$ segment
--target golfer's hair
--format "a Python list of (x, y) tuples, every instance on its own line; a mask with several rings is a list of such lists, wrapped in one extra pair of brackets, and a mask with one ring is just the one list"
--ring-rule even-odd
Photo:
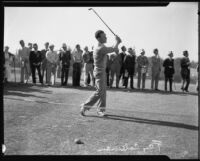
[(96, 31), (95, 36), (96, 39), (100, 38), (101, 34), (105, 32), (101, 30), (97, 30), (99, 31)]

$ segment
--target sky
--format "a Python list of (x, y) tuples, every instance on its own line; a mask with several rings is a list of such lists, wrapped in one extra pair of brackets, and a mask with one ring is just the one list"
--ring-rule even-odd
[[(172, 2), (166, 7), (92, 7), (101, 17), (114, 32), (116, 34), (123, 40), (119, 47), (124, 45), (128, 48), (130, 47), (135, 48), (137, 57), (142, 47), (146, 52), (146, 56), (153, 56), (153, 48), (158, 48), (161, 58), (166, 58), (170, 50), (174, 52), (174, 57), (182, 57), (182, 52), (188, 49), (190, 60), (198, 61), (198, 2)], [(82, 49), (87, 45), (91, 51), (91, 46), (96, 46), (97, 42), (94, 36), (95, 32), (100, 29), (106, 32), (107, 38), (108, 39), (106, 45), (111, 47), (115, 42), (115, 37), (91, 9), (89, 12), (89, 7), (5, 7), (4, 22), (4, 46), (9, 46), (11, 53), (15, 54), (16, 50), (20, 48), (19, 40), (24, 39), (26, 47), (29, 42), (38, 44), (39, 50), (43, 49), (45, 41), (55, 44), (55, 50), (59, 50), (64, 42), (73, 50), (76, 44), (80, 44)]]

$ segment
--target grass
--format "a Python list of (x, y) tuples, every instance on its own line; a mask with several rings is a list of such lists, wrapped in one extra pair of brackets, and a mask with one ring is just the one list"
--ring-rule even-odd
[[(13, 83), (4, 86), (4, 141), (7, 148), (5, 155), (166, 155), (173, 159), (197, 159), (198, 155), (198, 99), (194, 84), (189, 87), (191, 92), (187, 94), (180, 91), (180, 84), (176, 84), (176, 91), (172, 93), (167, 93), (162, 91), (156, 92), (149, 90), (150, 86), (150, 80), (146, 85), (147, 89), (143, 91), (139, 90), (135, 90), (131, 91), (123, 89), (107, 89), (107, 117), (101, 118), (97, 116), (95, 107), (86, 113), (86, 117), (81, 117), (79, 113), (80, 109), (79, 105), (87, 99), (91, 95), (94, 90), (93, 88), (75, 88), (71, 87), (71, 78), (70, 78), (68, 87), (59, 87), (59, 79), (56, 87), (24, 85)], [(76, 144), (73, 139), (81, 139), (84, 144)], [(163, 82), (160, 82), (159, 89), (164, 89)], [(155, 140), (158, 142), (156, 145)]]

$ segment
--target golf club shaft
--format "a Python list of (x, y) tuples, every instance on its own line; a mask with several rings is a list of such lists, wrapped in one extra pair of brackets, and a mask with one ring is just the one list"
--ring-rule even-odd
[(92, 10), (93, 10), (93, 11), (101, 20), (107, 27), (112, 33), (116, 36), (116, 35), (110, 28), (103, 20), (94, 9), (90, 9)]

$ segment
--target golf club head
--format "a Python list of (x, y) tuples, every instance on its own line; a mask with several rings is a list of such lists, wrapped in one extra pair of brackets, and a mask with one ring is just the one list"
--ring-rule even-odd
[(87, 9), (90, 10), (92, 10), (92, 8)]

